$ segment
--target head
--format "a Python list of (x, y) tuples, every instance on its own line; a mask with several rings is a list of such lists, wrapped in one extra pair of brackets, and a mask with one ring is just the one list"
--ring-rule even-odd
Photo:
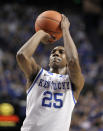
[(58, 46), (56, 47), (52, 50), (50, 55), (49, 64), (50, 68), (58, 69), (62, 68), (61, 69), (67, 66), (67, 62), (64, 48), (63, 46)]

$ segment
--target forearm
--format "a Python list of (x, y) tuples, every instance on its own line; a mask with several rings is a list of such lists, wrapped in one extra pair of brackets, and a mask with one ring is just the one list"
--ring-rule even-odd
[(82, 89), (84, 84), (84, 80), (83, 75), (82, 75), (80, 66), (79, 62), (78, 53), (75, 45), (69, 31), (67, 30), (69, 29), (63, 29), (63, 33), (64, 43), (65, 51), (67, 59), (69, 71), (68, 69), (69, 73), (69, 75), (72, 83), (74, 84), (76, 91), (75, 97), (76, 99), (78, 98), (78, 94), (79, 94), (81, 89)]
[(40, 42), (44, 36), (44, 35), (43, 31), (39, 31), (33, 35), (20, 49), (17, 53), (18, 54), (23, 54), (24, 56), (31, 57), (37, 48), (40, 43)]
[(70, 60), (78, 60), (78, 55), (76, 47), (73, 41), (69, 31), (67, 31), (69, 30), (64, 28), (62, 31), (63, 31), (63, 32), (64, 46), (67, 59), (68, 63)]

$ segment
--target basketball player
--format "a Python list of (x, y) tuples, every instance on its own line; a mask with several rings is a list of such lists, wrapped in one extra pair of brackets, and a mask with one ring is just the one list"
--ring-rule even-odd
[(71, 120), (72, 112), (76, 102), (79, 96), (80, 92), (84, 85), (84, 80), (79, 63), (77, 50), (73, 41), (70, 34), (69, 30), (68, 30), (70, 25), (69, 21), (66, 16), (62, 15), (61, 27), (63, 34), (64, 43), (64, 47), (60, 46), (54, 48), (51, 53), (49, 61), (50, 70), (48, 71), (47, 71), (38, 65), (32, 56), (35, 52), (36, 49), (41, 41), (42, 41), (46, 43), (50, 40), (50, 35), (42, 30), (39, 31), (32, 36), (21, 48), (17, 53), (17, 61), (21, 69), (24, 73), (27, 80), (27, 100), (26, 117), (24, 121), (22, 126), (21, 131), (69, 131), (70, 124)]

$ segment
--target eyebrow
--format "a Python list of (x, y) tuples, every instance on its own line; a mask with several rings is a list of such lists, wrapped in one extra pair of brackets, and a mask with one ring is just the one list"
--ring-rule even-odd
[(55, 49), (54, 49), (50, 52), (52, 53), (53, 52), (57, 50)]
[[(53, 49), (51, 52), (51, 53), (56, 51), (58, 49)], [(62, 49), (59, 49), (59, 50), (64, 52), (64, 49), (60, 48)]]
[(64, 49), (60, 49), (58, 50), (64, 51)]

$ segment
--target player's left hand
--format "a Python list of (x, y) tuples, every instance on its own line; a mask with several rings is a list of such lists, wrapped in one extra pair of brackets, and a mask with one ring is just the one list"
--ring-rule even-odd
[(61, 29), (68, 29), (70, 27), (70, 23), (67, 17), (63, 14), (62, 14), (61, 27)]

